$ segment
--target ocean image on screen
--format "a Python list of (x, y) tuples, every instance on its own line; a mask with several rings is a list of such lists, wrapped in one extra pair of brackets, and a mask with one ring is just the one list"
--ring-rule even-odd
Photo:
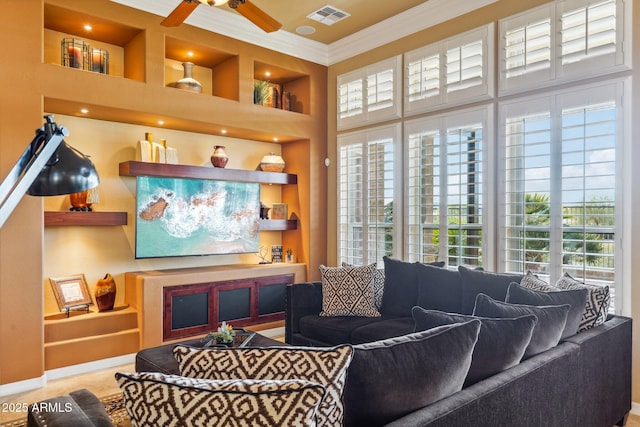
[(136, 258), (145, 258), (258, 252), (259, 236), (260, 184), (222, 181), (175, 178), (145, 177), (141, 176), (137, 178), (136, 224)]

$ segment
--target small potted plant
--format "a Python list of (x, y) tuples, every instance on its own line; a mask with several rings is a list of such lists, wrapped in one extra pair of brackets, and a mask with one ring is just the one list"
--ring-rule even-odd
[(201, 341), (205, 343), (204, 346), (207, 347), (214, 345), (224, 345), (229, 347), (233, 346), (234, 340), (236, 333), (232, 326), (223, 321), (216, 331), (208, 333)]

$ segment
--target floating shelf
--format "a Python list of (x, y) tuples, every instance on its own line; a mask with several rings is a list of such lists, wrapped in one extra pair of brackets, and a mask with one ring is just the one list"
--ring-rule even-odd
[(134, 161), (120, 163), (119, 168), (119, 172), (120, 176), (150, 176), (180, 178), (205, 179), (230, 181), (251, 182), (271, 184), (297, 184), (297, 175), (284, 173), (232, 169), (208, 167), (155, 163)]
[(127, 212), (103, 212), (71, 211), (46, 211), (44, 214), (44, 223), (45, 227), (56, 226), (112, 226), (127, 225)]
[(260, 231), (280, 231), (293, 230), (297, 229), (297, 220), (260, 220)]

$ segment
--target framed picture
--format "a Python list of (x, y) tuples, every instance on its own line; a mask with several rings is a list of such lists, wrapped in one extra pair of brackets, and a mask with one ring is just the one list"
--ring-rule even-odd
[(86, 280), (83, 274), (69, 276), (49, 279), (60, 311), (67, 311), (72, 308), (80, 306), (87, 306), (93, 304)]
[(275, 219), (286, 220), (287, 218), (287, 211), (288, 209), (287, 204), (281, 203), (274, 203), (272, 207), (271, 215), (271, 219)]
[(271, 248), (272, 263), (282, 263), (283, 261), (283, 249), (282, 245), (272, 245)]

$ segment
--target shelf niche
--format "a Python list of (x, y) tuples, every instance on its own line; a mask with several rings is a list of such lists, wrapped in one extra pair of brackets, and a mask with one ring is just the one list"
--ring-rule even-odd
[[(262, 62), (254, 61), (254, 80), (268, 81), (271, 85), (279, 88), (279, 96), (282, 100), (283, 93), (289, 93), (289, 108), (286, 108), (286, 103), (280, 102), (280, 109), (293, 112), (305, 114), (310, 114), (310, 78), (308, 75), (295, 71), (283, 68), (279, 66)], [(274, 103), (270, 101), (269, 105), (262, 105), (268, 108), (274, 108)]]
[[(60, 43), (63, 38), (71, 37), (83, 40), (90, 44), (92, 48), (100, 48), (109, 51), (109, 75), (140, 81), (145, 81), (145, 30), (128, 26), (94, 16), (44, 3), (44, 62), (62, 66), (61, 59)], [(83, 28), (83, 24), (90, 24), (92, 28), (89, 32)]]
[(201, 83), (203, 87), (202, 93), (237, 101), (239, 100), (239, 59), (238, 55), (170, 37), (165, 37), (165, 86), (175, 82), (184, 77), (182, 62), (191, 62), (195, 64), (193, 71), (193, 77)]

